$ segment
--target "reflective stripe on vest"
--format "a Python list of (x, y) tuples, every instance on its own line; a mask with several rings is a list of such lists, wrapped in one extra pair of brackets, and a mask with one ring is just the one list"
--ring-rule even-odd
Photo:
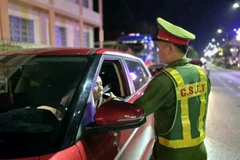
[[(200, 82), (185, 85), (181, 75), (177, 71), (172, 68), (165, 68), (165, 73), (169, 74), (174, 78), (176, 83), (177, 83), (176, 89), (177, 101), (176, 107), (178, 107), (178, 101), (180, 101), (181, 111), (181, 117), (183, 133), (182, 132), (183, 138), (184, 139), (173, 140), (169, 140), (163, 137), (159, 136), (158, 139), (159, 143), (167, 147), (174, 148), (179, 148), (192, 147), (200, 144), (204, 139), (206, 135), (206, 134), (203, 127), (204, 127), (204, 119), (203, 119), (205, 114), (206, 108), (205, 109), (206, 101), (205, 96), (207, 92), (207, 84), (206, 77), (203, 71), (200, 67), (196, 67), (200, 75)], [(191, 127), (189, 117), (189, 112), (188, 99), (192, 97), (197, 97), (195, 96), (200, 96), (201, 105), (200, 108), (200, 114), (198, 120), (199, 124), (198, 128), (199, 130), (200, 136), (196, 138), (192, 138), (191, 131)], [(169, 132), (171, 132), (171, 130), (174, 126), (176, 124), (173, 124)], [(176, 113), (174, 114), (177, 114), (177, 110)]]

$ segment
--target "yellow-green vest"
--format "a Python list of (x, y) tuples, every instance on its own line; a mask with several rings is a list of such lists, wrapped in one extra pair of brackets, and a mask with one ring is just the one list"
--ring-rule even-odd
[(172, 148), (183, 148), (196, 146), (203, 142), (205, 136), (207, 107), (208, 97), (208, 79), (202, 68), (200, 67), (189, 64), (189, 65), (172, 68), (166, 68), (162, 71), (169, 76), (174, 83), (176, 92), (176, 108), (175, 117), (172, 126), (168, 132), (163, 134), (158, 134), (158, 139), (159, 143), (167, 147)]

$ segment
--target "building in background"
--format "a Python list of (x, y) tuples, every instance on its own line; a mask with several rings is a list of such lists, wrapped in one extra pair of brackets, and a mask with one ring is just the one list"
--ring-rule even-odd
[(46, 46), (55, 46), (78, 47), (94, 47), (94, 30), (96, 27), (99, 32), (99, 37), (98, 41), (100, 42), (100, 47), (102, 46), (103, 38), (102, 6), (102, 0), (0, 0), (0, 38), (3, 40), (9, 40), (31, 46), (37, 46), (41, 45)]

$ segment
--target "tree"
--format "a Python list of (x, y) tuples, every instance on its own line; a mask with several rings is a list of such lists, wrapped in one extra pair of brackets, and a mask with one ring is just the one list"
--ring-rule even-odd
[(186, 58), (197, 59), (198, 59), (198, 53), (197, 52), (193, 47), (189, 46), (188, 51), (186, 56), (188, 57)]

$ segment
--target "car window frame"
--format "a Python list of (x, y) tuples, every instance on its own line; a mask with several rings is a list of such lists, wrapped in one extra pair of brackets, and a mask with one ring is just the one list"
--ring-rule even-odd
[[(124, 64), (126, 68), (127, 72), (128, 79), (132, 86), (133, 86), (133, 90), (132, 94), (136, 93), (137, 92), (143, 88), (151, 79), (152, 76), (147, 67), (141, 59), (134, 58), (130, 58), (126, 57), (125, 59), (124, 57)], [(145, 82), (143, 86), (142, 86), (138, 89), (136, 89), (133, 81), (131, 77), (130, 72), (128, 65), (126, 61), (131, 61), (139, 63), (142, 67), (146, 73), (148, 77), (146, 82)]]
[[(86, 107), (83, 114), (82, 119), (83, 120), (86, 112), (88, 111), (87, 107), (94, 107), (90, 105), (94, 105), (95, 107), (93, 96), (93, 92), (97, 79), (98, 75), (99, 75), (104, 62), (105, 61), (119, 61), (121, 66), (124, 71), (124, 75), (126, 79), (127, 82), (129, 82), (128, 80), (129, 80), (127, 75), (126, 72), (127, 72), (126, 67), (124, 64), (123, 59), (121, 56), (117, 56), (109, 54), (103, 54), (100, 59), (96, 70), (95, 73), (91, 86), (91, 90), (86, 104)], [(79, 125), (78, 131), (77, 131), (75, 143), (82, 140), (86, 135), (86, 131), (85, 133), (84, 128), (85, 126), (84, 125), (82, 120)], [(132, 93), (132, 86), (128, 83), (128, 86), (131, 94), (124, 99), (122, 100), (127, 101), (131, 95)], [(91, 116), (89, 119), (93, 119), (94, 118), (94, 114), (92, 118)], [(123, 86), (124, 88), (124, 85)]]
[[(80, 84), (79, 83), (76, 89), (71, 102), (69, 106), (69, 110), (66, 113), (66, 117), (63, 119), (61, 127), (57, 136), (55, 142), (53, 149), (56, 150), (61, 150), (65, 148), (69, 147), (75, 144), (76, 144), (76, 136), (78, 132), (78, 130), (82, 121), (85, 110), (86, 105), (88, 101), (88, 98), (84, 99), (84, 101), (78, 99), (82, 99), (82, 97), (88, 97), (89, 92), (91, 91), (87, 91), (88, 86), (90, 89), (91, 87), (91, 83), (87, 83), (87, 85), (81, 85), (88, 81), (88, 79), (93, 79), (92, 77), (92, 73), (97, 68), (101, 55), (88, 55), (90, 56), (88, 66), (90, 66), (86, 68), (88, 68), (85, 72)], [(86, 90), (85, 94), (81, 94), (83, 89)]]

